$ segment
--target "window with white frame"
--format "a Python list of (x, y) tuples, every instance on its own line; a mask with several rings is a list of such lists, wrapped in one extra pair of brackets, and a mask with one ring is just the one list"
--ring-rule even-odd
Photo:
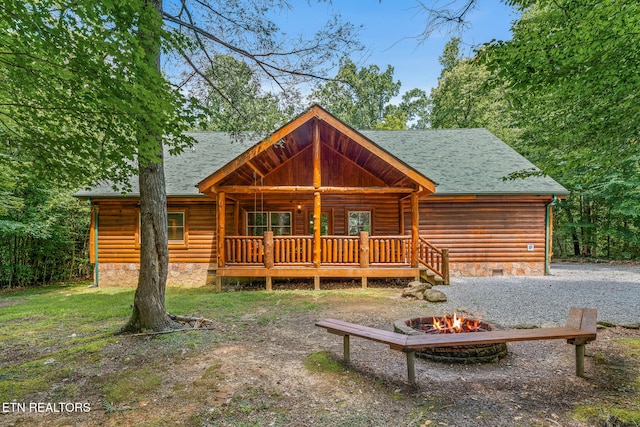
[(292, 235), (292, 216), (291, 212), (280, 212), (272, 211), (270, 212), (247, 212), (247, 235), (256, 236), (263, 236), (265, 231), (272, 231), (275, 236), (286, 235)]
[(362, 231), (371, 232), (371, 211), (348, 211), (348, 235), (358, 235)]

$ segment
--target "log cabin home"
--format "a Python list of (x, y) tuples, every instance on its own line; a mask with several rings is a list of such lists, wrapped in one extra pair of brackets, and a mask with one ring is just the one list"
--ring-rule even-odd
[[(357, 278), (366, 287), (368, 278), (418, 278), (448, 284), (451, 276), (540, 275), (548, 273), (551, 254), (552, 204), (569, 193), (550, 177), (533, 176), (512, 180), (504, 179), (511, 173), (536, 167), (485, 129), (381, 131), (356, 131), (316, 105), (253, 146), (224, 133), (212, 132), (192, 133), (198, 143), (177, 156), (165, 156), (170, 261), (168, 284), (189, 285), (215, 284), (219, 290), (225, 278), (264, 278), (266, 289), (271, 289), (273, 278), (309, 278), (319, 288), (321, 278)], [(139, 219), (137, 177), (132, 178), (132, 193), (124, 194), (113, 191), (110, 185), (99, 185), (75, 195), (89, 201), (92, 207), (90, 262), (95, 263), (95, 281), (100, 285), (137, 285), (139, 263)]]

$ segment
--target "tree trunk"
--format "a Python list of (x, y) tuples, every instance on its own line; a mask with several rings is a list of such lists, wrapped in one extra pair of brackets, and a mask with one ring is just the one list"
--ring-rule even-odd
[[(166, 198), (163, 164), (148, 162), (139, 166), (140, 206), (140, 236), (141, 236), (139, 281), (135, 295), (132, 315), (124, 330), (130, 332), (139, 332), (147, 330), (162, 331), (170, 328), (173, 323), (167, 314), (165, 307), (165, 292), (168, 269), (168, 236)], [(162, 141), (158, 137), (158, 148), (162, 150)]]
[[(162, 137), (145, 128), (144, 120), (140, 127), (139, 143), (155, 143), (154, 150), (161, 161), (155, 162), (139, 155), (138, 161), (140, 202), (140, 269), (138, 285), (136, 290), (132, 315), (127, 324), (123, 327), (123, 332), (139, 332), (148, 330), (161, 331), (171, 328), (174, 324), (167, 314), (165, 306), (165, 292), (168, 269), (168, 234), (166, 192), (163, 164), (163, 146)], [(160, 42), (157, 35), (157, 28), (141, 29), (141, 35), (144, 39), (147, 57), (159, 74), (160, 54)], [(162, 0), (145, 0), (148, 7), (152, 7), (159, 13), (162, 8)]]

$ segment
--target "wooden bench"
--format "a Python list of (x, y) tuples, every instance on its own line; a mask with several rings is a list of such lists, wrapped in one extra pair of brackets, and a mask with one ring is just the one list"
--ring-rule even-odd
[(515, 341), (566, 339), (568, 343), (575, 346), (576, 376), (584, 377), (584, 350), (587, 343), (596, 339), (597, 325), (597, 309), (572, 307), (565, 326), (533, 329), (497, 330), (474, 333), (434, 334), (406, 335), (394, 332), (360, 325), (333, 319), (327, 319), (317, 322), (316, 326), (324, 328), (331, 333), (343, 336), (344, 360), (346, 364), (350, 362), (350, 336), (367, 339), (389, 345), (391, 349), (406, 353), (408, 376), (408, 381), (411, 385), (415, 385), (415, 352), (431, 347), (439, 347), (480, 344), (501, 343)]

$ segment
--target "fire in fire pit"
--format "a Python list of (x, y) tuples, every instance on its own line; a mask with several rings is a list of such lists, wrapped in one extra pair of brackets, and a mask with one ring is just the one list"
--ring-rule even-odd
[[(452, 315), (438, 316), (431, 316), (398, 320), (393, 324), (396, 332), (412, 335), (426, 333), (430, 334), (453, 333), (480, 333), (494, 329), (490, 324), (479, 319), (463, 317), (454, 312)], [(465, 345), (448, 347), (431, 347), (416, 353), (417, 356), (434, 361), (449, 363), (459, 363), (464, 364), (497, 362), (507, 354), (507, 348), (506, 343), (494, 343), (490, 344)]]

